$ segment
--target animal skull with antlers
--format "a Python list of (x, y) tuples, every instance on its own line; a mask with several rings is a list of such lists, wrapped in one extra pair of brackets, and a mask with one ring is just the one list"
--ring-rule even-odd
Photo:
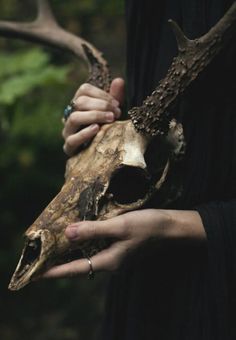
[[(9, 289), (17, 290), (23, 287), (51, 266), (61, 261), (77, 248), (81, 250), (84, 256), (90, 256), (105, 247), (105, 241), (90, 241), (72, 246), (64, 235), (64, 231), (67, 225), (76, 221), (89, 219), (104, 220), (126, 212), (144, 207), (155, 193), (165, 191), (162, 206), (176, 197), (180, 188), (176, 185), (173, 197), (173, 190), (168, 190), (176, 184), (168, 181), (169, 173), (173, 165), (184, 153), (184, 141), (182, 125), (174, 118), (173, 107), (178, 97), (209, 63), (231, 37), (236, 21), (236, 4), (235, 2), (222, 19), (205, 35), (198, 39), (188, 41), (176, 23), (170, 21), (178, 43), (179, 55), (174, 59), (166, 76), (150, 96), (145, 99), (142, 106), (133, 108), (129, 112), (130, 120), (116, 122), (102, 126), (99, 132), (88, 147), (67, 161), (65, 183), (59, 193), (25, 233), (25, 245), (18, 265), (9, 285)], [(24, 23), (0, 22), (0, 34), (7, 36), (17, 37), (58, 47), (64, 50), (68, 50), (87, 61), (90, 71), (88, 82), (108, 91), (110, 83), (110, 77), (107, 65), (101, 54), (90, 44), (84, 40), (62, 29), (57, 23), (46, 0), (38, 0), (39, 12), (37, 19), (32, 23)]]

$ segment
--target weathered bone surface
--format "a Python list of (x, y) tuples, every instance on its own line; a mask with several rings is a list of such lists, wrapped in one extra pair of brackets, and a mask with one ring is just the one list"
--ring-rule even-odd
[[(141, 208), (153, 194), (164, 182), (167, 175), (170, 158), (160, 160), (155, 173), (150, 173), (145, 158), (145, 152), (149, 143), (149, 139), (136, 132), (132, 123), (128, 121), (118, 121), (112, 124), (103, 125), (90, 146), (77, 155), (68, 159), (65, 177), (65, 183), (60, 192), (26, 232), (26, 245), (17, 268), (9, 286), (12, 290), (19, 289), (44, 270), (73, 251), (70, 244), (64, 234), (64, 230), (68, 224), (76, 221), (90, 219), (102, 220), (113, 217), (128, 211)], [(167, 139), (163, 139), (161, 147), (171, 150), (176, 151), (182, 146), (175, 126), (173, 126)], [(91, 256), (105, 246), (103, 242), (94, 241), (76, 245), (82, 252), (84, 256)], [(167, 152), (167, 156), (171, 157), (171, 153)]]
[[(74, 252), (77, 248), (81, 250), (84, 256), (90, 256), (106, 246), (104, 241), (92, 241), (76, 245), (74, 250), (64, 235), (64, 230), (68, 224), (76, 221), (90, 219), (102, 220), (116, 216), (125, 212), (143, 207), (153, 195), (157, 191), (168, 185), (168, 174), (172, 164), (184, 153), (184, 141), (181, 123), (175, 121), (173, 114), (168, 113), (176, 99), (206, 66), (221, 48), (225, 45), (224, 41), (229, 40), (236, 22), (236, 2), (216, 26), (207, 34), (198, 40), (190, 41), (184, 37), (176, 24), (173, 24), (179, 47), (179, 55), (175, 60), (167, 74), (166, 78), (161, 81), (158, 87), (140, 108), (133, 108), (129, 113), (132, 119), (127, 121), (118, 121), (112, 124), (102, 126), (99, 132), (88, 148), (68, 160), (64, 185), (59, 193), (25, 233), (26, 240), (24, 249), (20, 260), (9, 286), (10, 290), (17, 290), (23, 287), (55, 263), (62, 262)], [(70, 50), (87, 61), (90, 65), (90, 82), (108, 91), (110, 78), (106, 62), (98, 51), (89, 43), (62, 30), (56, 22), (45, 0), (38, 0), (40, 7), (40, 13), (36, 22), (29, 24), (19, 24), (0, 22), (0, 33), (16, 37), (38, 41)], [(159, 155), (152, 165), (148, 156), (151, 144), (155, 142), (155, 149)], [(164, 201), (169, 202), (172, 198), (167, 194)], [(202, 51), (198, 53), (198, 45)]]

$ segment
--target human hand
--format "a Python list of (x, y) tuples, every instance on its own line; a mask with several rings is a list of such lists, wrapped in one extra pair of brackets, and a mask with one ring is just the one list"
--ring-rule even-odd
[[(168, 211), (152, 209), (129, 212), (111, 219), (102, 221), (86, 221), (75, 223), (67, 227), (65, 233), (68, 239), (73, 243), (77, 242), (78, 244), (81, 242), (93, 239), (102, 238), (111, 238), (115, 240), (107, 249), (101, 251), (91, 258), (92, 265), (95, 272), (102, 271), (112, 271), (116, 270), (127, 255), (148, 240), (163, 237), (163, 231), (168, 229), (168, 227), (171, 223), (171, 219)], [(46, 272), (42, 277), (51, 278), (69, 277), (89, 273), (90, 267), (87, 259), (80, 259), (53, 268)]]
[(65, 143), (63, 147), (65, 153), (69, 156), (73, 155), (78, 147), (89, 140), (96, 135), (99, 130), (100, 124), (109, 123), (120, 117), (121, 111), (119, 106), (122, 105), (124, 98), (124, 80), (121, 78), (115, 78), (112, 82), (110, 88), (110, 92), (108, 93), (90, 84), (85, 83), (80, 86), (73, 99), (75, 111), (71, 113), (71, 114), (65, 123), (62, 133)]

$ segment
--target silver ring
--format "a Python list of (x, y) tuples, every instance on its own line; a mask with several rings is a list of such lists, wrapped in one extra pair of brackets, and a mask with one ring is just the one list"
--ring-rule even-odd
[(88, 279), (90, 280), (94, 279), (94, 272), (92, 263), (90, 258), (88, 256), (87, 258), (90, 268), (88, 275)]
[(67, 120), (71, 114), (74, 110), (75, 103), (73, 102), (75, 101), (70, 101), (72, 102), (68, 105), (66, 107), (64, 110), (63, 116), (65, 121), (67, 121)]

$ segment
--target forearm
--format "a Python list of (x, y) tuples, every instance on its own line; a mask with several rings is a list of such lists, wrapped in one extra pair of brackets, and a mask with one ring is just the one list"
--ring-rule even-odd
[(159, 231), (160, 232), (159, 236), (164, 239), (189, 240), (203, 241), (206, 240), (206, 235), (204, 227), (200, 216), (198, 212), (193, 210), (189, 211), (185, 210), (158, 210), (164, 214), (166, 222), (162, 226)]

